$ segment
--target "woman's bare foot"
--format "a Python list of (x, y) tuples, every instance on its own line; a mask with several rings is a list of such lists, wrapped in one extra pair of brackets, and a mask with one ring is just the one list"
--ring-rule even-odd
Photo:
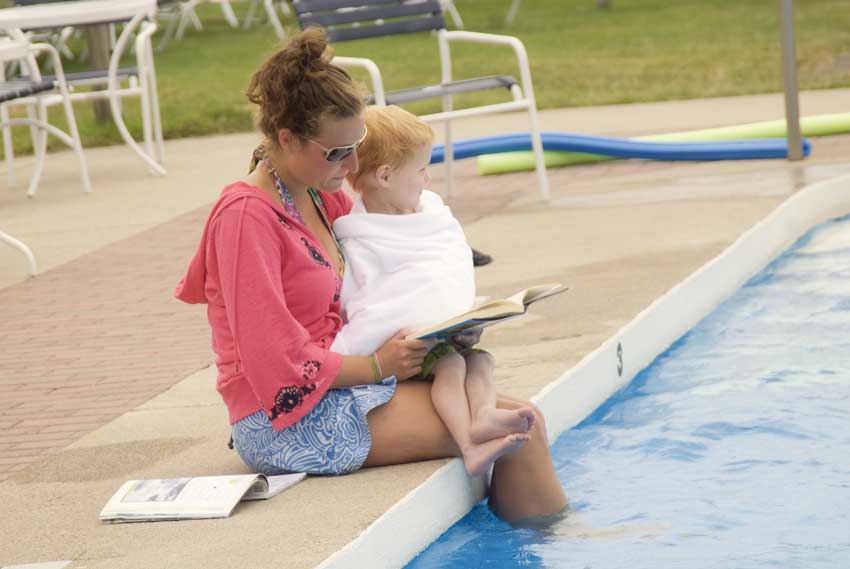
[(514, 433), (525, 433), (531, 429), (535, 421), (535, 415), (532, 407), (523, 407), (515, 410), (493, 408), (483, 409), (470, 427), (470, 438), (473, 443), (479, 444)]
[(513, 452), (522, 447), (530, 438), (529, 433), (515, 433), (504, 437), (495, 439), (479, 444), (470, 444), (467, 448), (463, 449), (463, 458), (466, 470), (470, 476), (477, 476), (485, 473), (494, 462), (500, 457)]

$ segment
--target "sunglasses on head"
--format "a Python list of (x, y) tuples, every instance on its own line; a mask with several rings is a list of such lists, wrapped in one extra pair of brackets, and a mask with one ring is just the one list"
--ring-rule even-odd
[(351, 145), (326, 148), (318, 142), (309, 138), (307, 139), (321, 148), (325, 154), (325, 159), (329, 162), (338, 162), (343, 160), (356, 150), (359, 145), (365, 140), (368, 132), (364, 125), (364, 132), (362, 137), (355, 143)]

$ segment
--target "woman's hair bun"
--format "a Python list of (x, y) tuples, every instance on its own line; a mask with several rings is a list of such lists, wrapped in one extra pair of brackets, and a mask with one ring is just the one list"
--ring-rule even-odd
[(310, 27), (290, 39), (288, 43), (268, 59), (254, 75), (246, 94), (249, 100), (259, 106), (258, 125), (265, 135), (272, 141), (276, 140), (276, 131), (281, 128), (288, 128), (301, 137), (311, 137), (318, 131), (320, 119), (327, 115), (339, 118), (355, 116), (362, 110), (363, 102), (361, 94), (345, 71), (332, 63), (333, 53), (323, 30), (317, 27)]
[(307, 29), (293, 39), (285, 48), (281, 50), (280, 54), (285, 71), (282, 78), (288, 83), (298, 83), (307, 75), (313, 75), (327, 71), (333, 56), (332, 50), (328, 45), (327, 39), (323, 31), (319, 28), (312, 27)]
[(323, 31), (319, 28), (309, 28), (297, 38), (294, 46), (299, 53), (302, 67), (306, 72), (326, 70), (332, 58), (331, 50), (328, 47), (327, 39)]

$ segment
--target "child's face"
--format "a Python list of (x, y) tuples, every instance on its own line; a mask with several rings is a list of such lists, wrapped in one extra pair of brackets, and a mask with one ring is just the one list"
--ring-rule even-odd
[(412, 157), (399, 168), (390, 171), (386, 196), (392, 206), (401, 210), (410, 210), (415, 209), (419, 201), (422, 190), (427, 188), (430, 182), (430, 177), (427, 169), (430, 162), (431, 152), (431, 145), (424, 145), (415, 152)]

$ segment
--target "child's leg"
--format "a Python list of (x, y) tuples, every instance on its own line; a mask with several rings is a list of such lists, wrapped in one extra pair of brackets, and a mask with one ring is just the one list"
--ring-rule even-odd
[(534, 412), (529, 406), (510, 410), (496, 408), (496, 393), (492, 378), (495, 362), (492, 356), (485, 352), (475, 352), (466, 356), (466, 393), (468, 398), (471, 421), (470, 438), (473, 443), (479, 443), (514, 433), (527, 433), (535, 422)]
[(505, 435), (480, 443), (473, 443), (470, 437), (470, 426), (471, 422), (465, 388), (466, 376), (466, 363), (463, 357), (455, 352), (441, 358), (435, 365), (432, 371), (434, 378), (431, 395), (435, 408), (463, 454), (464, 463), (468, 473), (473, 476), (485, 473), (495, 460), (504, 455), (518, 449), (530, 438), (526, 432)]

